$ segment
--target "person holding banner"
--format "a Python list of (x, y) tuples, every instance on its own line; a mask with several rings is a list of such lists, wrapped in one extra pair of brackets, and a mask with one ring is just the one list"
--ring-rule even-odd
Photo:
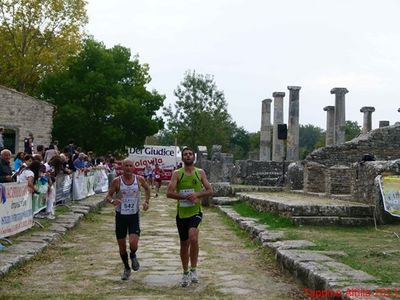
[[(174, 171), (169, 185), (167, 189), (167, 198), (177, 199), (177, 213), (176, 220), (180, 241), (180, 256), (183, 269), (183, 274), (181, 284), (182, 288), (188, 286), (190, 282), (195, 283), (199, 282), (198, 276), (196, 271), (199, 251), (199, 241), (198, 243), (199, 232), (198, 227), (202, 220), (202, 216), (201, 198), (211, 196), (213, 192), (210, 184), (206, 177), (204, 170), (195, 167), (194, 162), (195, 158), (194, 151), (187, 147), (182, 150), (182, 160), (185, 166)], [(189, 257), (191, 266), (189, 273)]]
[(122, 161), (122, 168), (123, 174), (113, 179), (111, 186), (105, 199), (110, 203), (114, 205), (116, 213), (115, 220), (116, 224), (115, 228), (116, 236), (119, 248), (119, 253), (124, 265), (124, 270), (121, 279), (126, 280), (130, 277), (131, 271), (128, 260), (128, 255), (126, 247), (126, 235), (129, 234), (130, 255), (132, 268), (135, 271), (139, 270), (140, 266), (136, 254), (140, 233), (139, 215), (140, 195), (140, 188), (143, 188), (145, 192), (145, 200), (143, 204), (143, 210), (147, 211), (149, 207), (150, 189), (148, 185), (142, 176), (134, 175), (134, 164), (132, 160), (128, 158)]

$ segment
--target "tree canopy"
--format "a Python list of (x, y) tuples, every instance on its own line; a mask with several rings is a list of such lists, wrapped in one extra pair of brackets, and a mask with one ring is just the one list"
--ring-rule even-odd
[(309, 124), (306, 125), (300, 125), (299, 134), (299, 139), (300, 159), (303, 159), (310, 153), (315, 149), (321, 146), (324, 146), (324, 130), (316, 126)]
[(79, 51), (84, 34), (83, 29), (87, 22), (86, 7), (85, 0), (9, 0), (1, 0), (0, 5), (0, 84), (7, 86), (31, 95), (35, 95), (36, 88), (47, 74), (63, 69), (68, 56), (75, 54)]
[(348, 141), (349, 141), (360, 135), (362, 131), (360, 126), (359, 126), (357, 121), (353, 121), (347, 120), (345, 124), (345, 140)]
[(178, 99), (174, 105), (174, 110), (171, 105), (163, 109), (167, 121), (168, 135), (177, 138), (179, 144), (194, 147), (194, 149), (199, 145), (205, 145), (210, 151), (212, 144), (217, 144), (222, 145), (223, 149), (228, 152), (231, 148), (231, 138), (236, 127), (227, 110), (227, 104), (225, 98), (224, 93), (218, 89), (213, 77), (214, 76), (198, 74), (194, 71), (187, 71), (184, 76), (183, 80), (173, 93)]
[(145, 86), (151, 81), (148, 64), (140, 64), (137, 55), (132, 58), (130, 50), (122, 46), (118, 46), (108, 49), (101, 43), (88, 39), (79, 55), (69, 59), (66, 70), (50, 75), (45, 79), (40, 89), (42, 97), (58, 107), (54, 119), (53, 137), (59, 140), (61, 144), (67, 144), (70, 139), (74, 139), (76, 143), (85, 149), (91, 149), (100, 154), (105, 154), (109, 152), (126, 152), (125, 147), (138, 147), (143, 145), (146, 137), (154, 134), (163, 128), (163, 122), (161, 118), (156, 116), (156, 112), (163, 105), (164, 97), (155, 91), (148, 91)]

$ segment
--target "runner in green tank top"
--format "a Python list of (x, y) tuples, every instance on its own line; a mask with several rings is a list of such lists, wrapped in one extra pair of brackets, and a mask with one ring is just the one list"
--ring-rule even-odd
[[(184, 167), (174, 171), (169, 185), (167, 189), (167, 197), (177, 200), (177, 211), (176, 222), (180, 239), (180, 254), (183, 270), (183, 275), (181, 283), (182, 288), (187, 286), (191, 283), (198, 283), (198, 278), (196, 269), (197, 265), (199, 249), (199, 244), (198, 240), (199, 232), (198, 227), (201, 222), (202, 218), (201, 198), (211, 196), (213, 192), (210, 184), (207, 179), (204, 170), (195, 167), (194, 164), (195, 157), (194, 152), (191, 148), (184, 148), (182, 151), (182, 159)], [(189, 273), (189, 257), (191, 269)]]

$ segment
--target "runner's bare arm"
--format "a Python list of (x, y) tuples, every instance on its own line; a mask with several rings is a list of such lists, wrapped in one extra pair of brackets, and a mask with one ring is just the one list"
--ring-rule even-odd
[(203, 185), (205, 189), (205, 191), (201, 192), (201, 196), (198, 197), (204, 197), (211, 196), (213, 195), (213, 191), (212, 187), (207, 178), (204, 170), (202, 169), (200, 170), (201, 180)]
[(143, 209), (146, 211), (149, 207), (150, 193), (150, 189), (146, 181), (142, 176), (138, 176), (139, 182), (140, 184), (143, 188), (145, 192), (145, 200), (143, 204)]
[(110, 188), (106, 197), (106, 201), (107, 201), (115, 206), (121, 203), (120, 199), (115, 199), (113, 198), (114, 194), (118, 192), (119, 186), (119, 178), (114, 178), (111, 184)]
[(177, 186), (179, 173), (176, 171), (174, 171), (171, 178), (170, 182), (167, 188), (167, 197), (170, 198), (178, 200), (182, 200), (186, 198), (175, 191)]

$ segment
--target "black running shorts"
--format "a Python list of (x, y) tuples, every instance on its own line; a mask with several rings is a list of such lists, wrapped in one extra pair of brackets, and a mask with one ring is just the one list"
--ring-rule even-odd
[(121, 213), (120, 212), (116, 212), (115, 220), (116, 228), (115, 226), (116, 237), (117, 239), (121, 239), (126, 238), (127, 233), (131, 234), (135, 234), (139, 236), (140, 236), (139, 215), (139, 213), (135, 214), (127, 215), (121, 215)]
[(201, 222), (202, 220), (202, 216), (203, 216), (202, 212), (199, 212), (199, 213), (191, 217), (187, 218), (180, 218), (176, 215), (176, 222), (179, 234), (180, 239), (181, 241), (185, 241), (189, 239), (189, 230), (192, 226), (193, 227), (197, 228)]

